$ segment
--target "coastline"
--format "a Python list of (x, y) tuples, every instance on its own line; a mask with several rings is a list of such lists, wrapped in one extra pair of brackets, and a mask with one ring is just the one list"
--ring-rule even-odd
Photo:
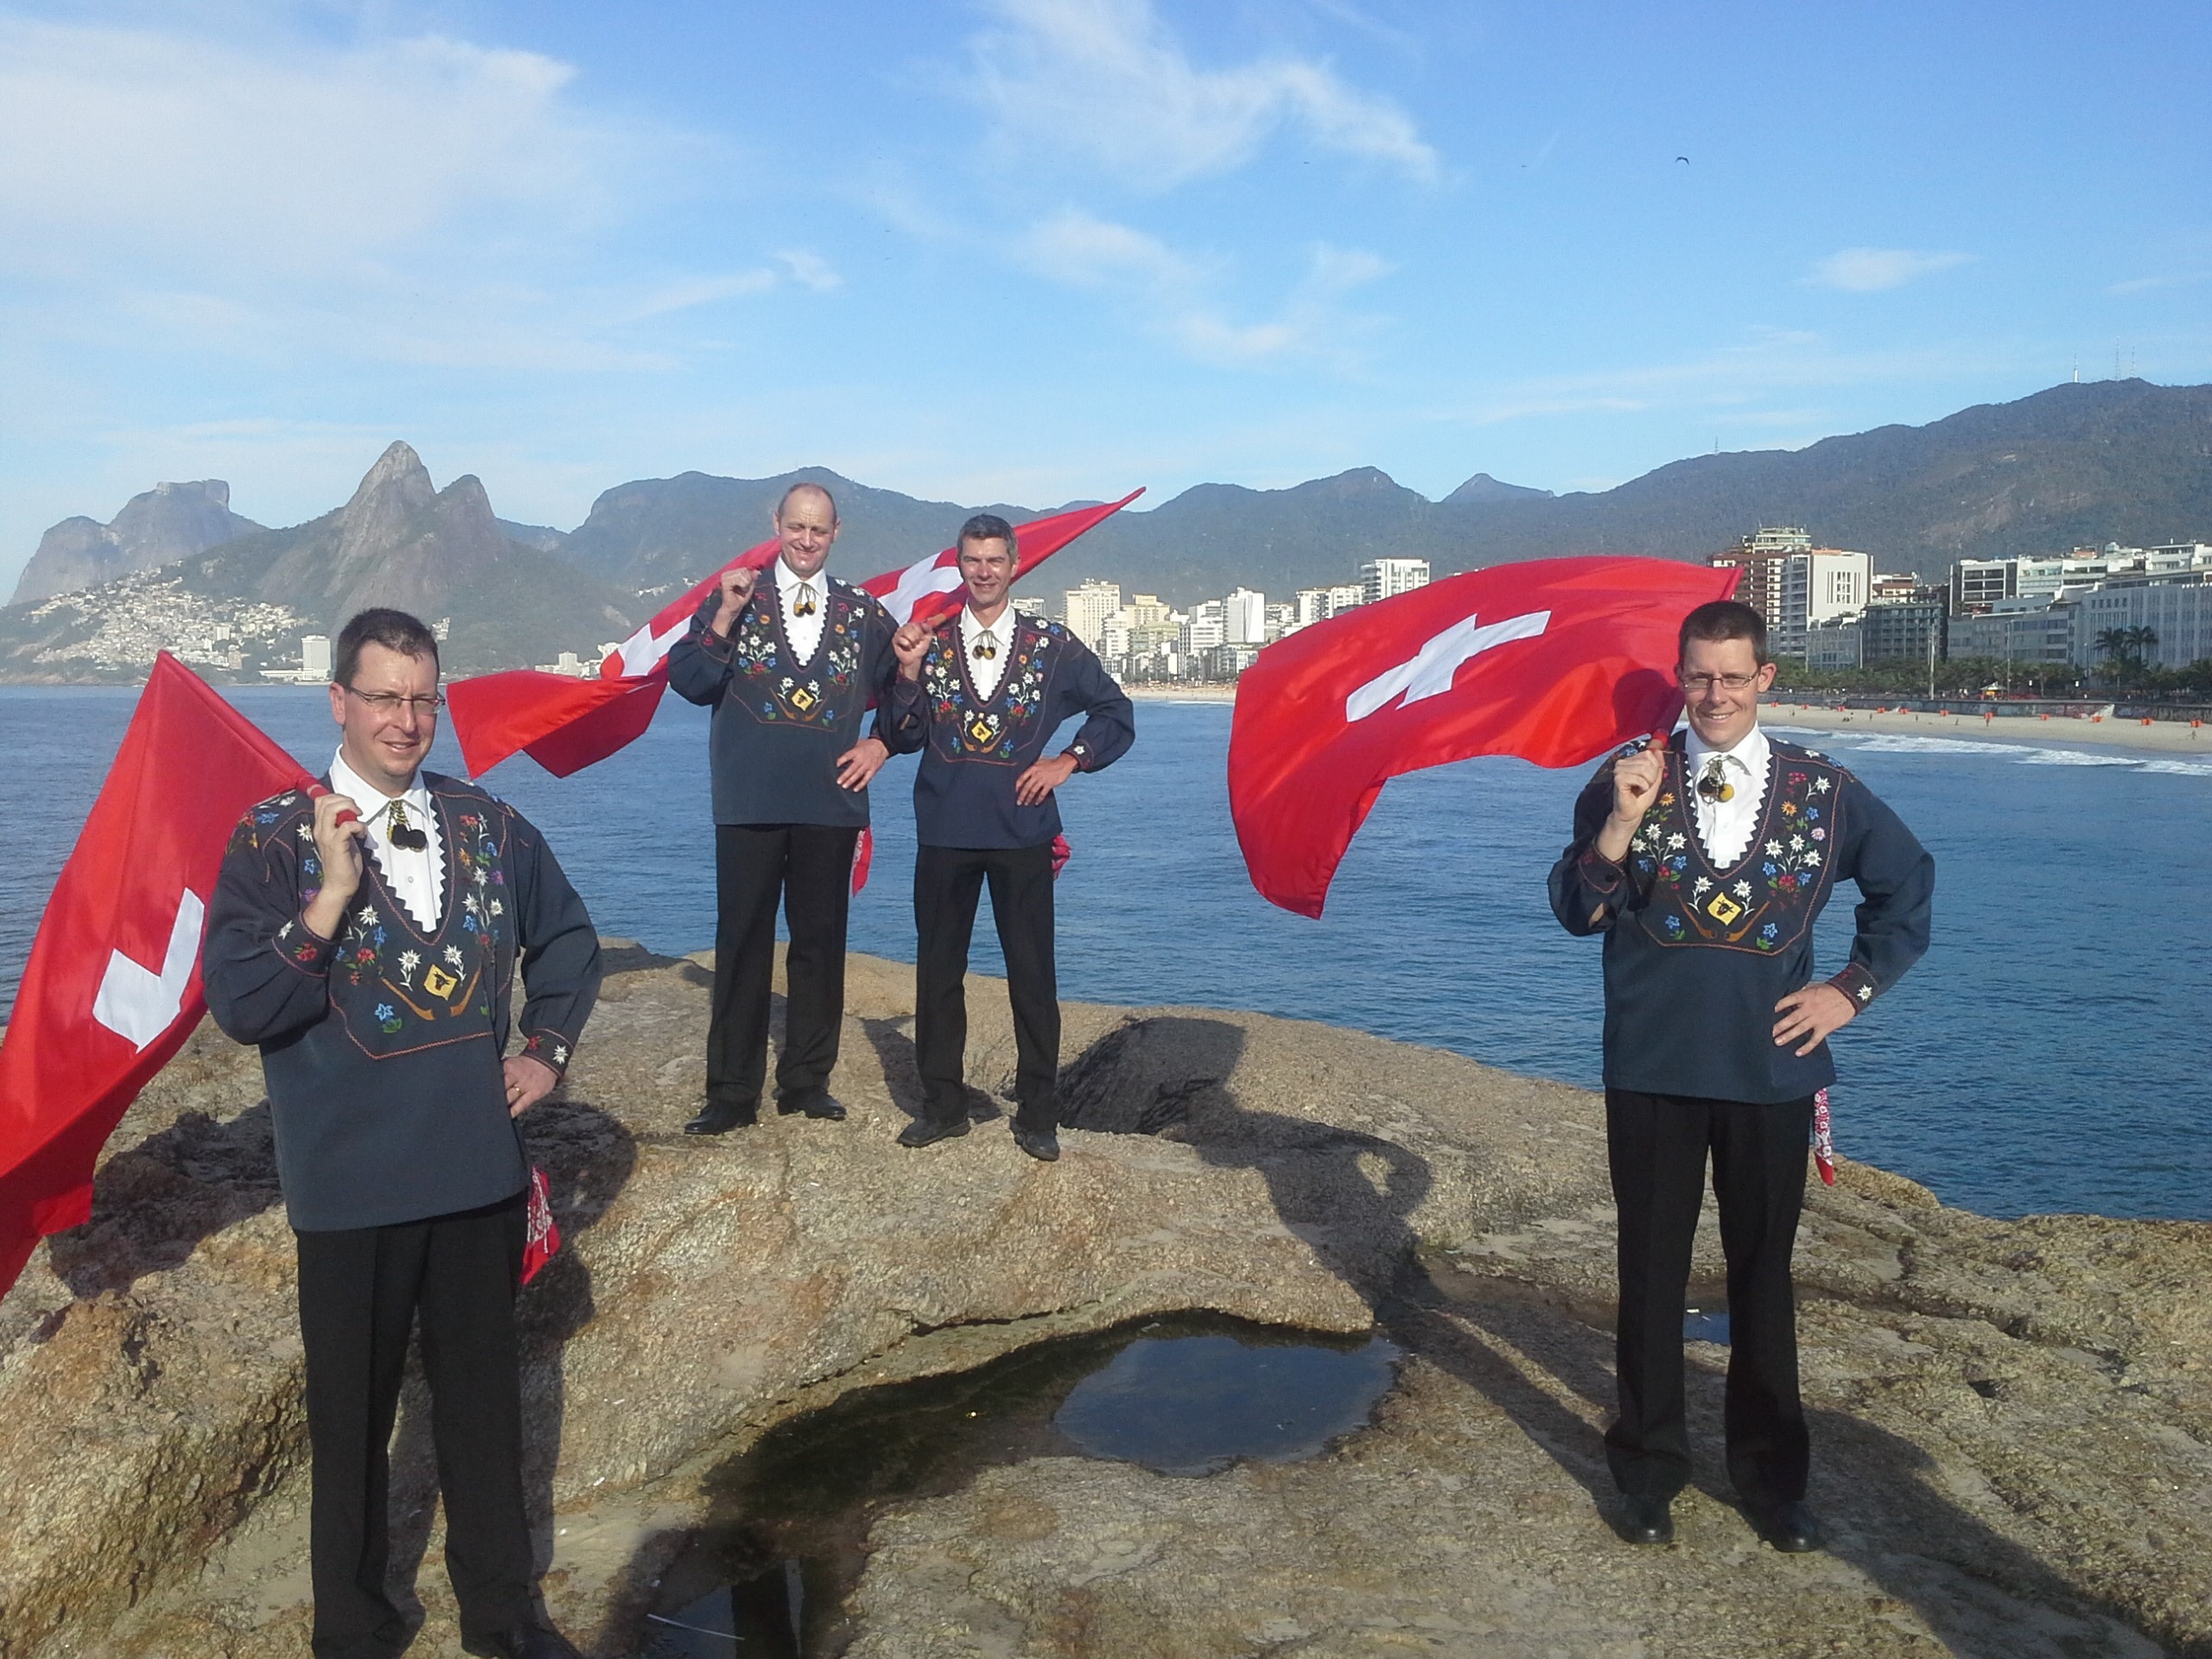
[(2212, 729), (2195, 728), (2184, 721), (2171, 721), (2149, 723), (2111, 718), (2008, 716), (1848, 709), (1780, 700), (1761, 702), (1760, 719), (1769, 726), (1792, 726), (1811, 730), (1908, 734), (2037, 744), (2089, 744), (2163, 753), (2212, 755)]
[(1232, 685), (1206, 683), (1176, 685), (1154, 683), (1122, 685), (1122, 689), (1133, 701), (1234, 703), (1236, 689)]

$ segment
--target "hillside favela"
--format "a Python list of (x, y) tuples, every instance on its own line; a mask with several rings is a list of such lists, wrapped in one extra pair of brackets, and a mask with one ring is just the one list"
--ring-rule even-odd
[(2212, 232), (2206, 7), (1577, 8), (1406, 0), (963, 0), (954, 5), (0, 2), (0, 1644), (11, 1659), (2212, 1659)]

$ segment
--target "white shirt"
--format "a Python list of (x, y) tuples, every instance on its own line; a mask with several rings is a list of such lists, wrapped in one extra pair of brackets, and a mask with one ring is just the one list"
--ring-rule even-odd
[[(347, 765), (340, 750), (330, 766), (332, 791), (354, 800), (367, 831), (366, 844), (386, 887), (406, 908), (421, 931), (434, 933), (441, 923), (443, 898), (443, 869), (441, 829), (428, 791), (418, 773), (410, 789), (395, 798), (364, 779)], [(423, 830), (427, 843), (422, 849), (396, 848), (390, 842), (391, 810), (395, 799), (403, 805), (409, 825)]]
[[(785, 630), (796, 659), (791, 666), (811, 663), (820, 645), (826, 621), (829, 593), (827, 574), (818, 569), (811, 577), (799, 577), (779, 556), (772, 565)], [(811, 614), (798, 615), (796, 607), (803, 594), (812, 601)]]
[[(1730, 868), (1741, 858), (1758, 824), (1770, 770), (1770, 746), (1757, 724), (1729, 750), (1715, 750), (1703, 742), (1693, 727), (1686, 733), (1685, 775), (1699, 837), (1711, 862), (1719, 869)], [(1733, 797), (1726, 801), (1709, 801), (1697, 791), (1697, 783), (1717, 756), (1726, 781), (1733, 785)]]
[[(980, 696), (988, 701), (995, 693), (1003, 677), (1009, 656), (1014, 634), (1014, 613), (1009, 603), (991, 625), (982, 625), (971, 609), (962, 608), (960, 644), (974, 687)], [(977, 645), (988, 643), (992, 654), (980, 657), (976, 654)]]

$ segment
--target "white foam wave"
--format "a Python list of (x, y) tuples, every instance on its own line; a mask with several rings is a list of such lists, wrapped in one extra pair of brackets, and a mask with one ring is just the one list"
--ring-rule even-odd
[(1771, 734), (1818, 738), (1829, 748), (1859, 753), (1939, 755), (1959, 754), (1999, 758), (2024, 765), (2076, 767), (2113, 767), (2171, 775), (2212, 777), (2212, 757), (2203, 760), (2167, 759), (2133, 753), (2024, 745), (2020, 743), (1884, 732), (1820, 731), (1777, 725), (1764, 727)]
[(2197, 761), (2157, 759), (2145, 761), (2142, 769), (2148, 772), (2176, 775), (2196, 776), (2212, 778), (2212, 761)]

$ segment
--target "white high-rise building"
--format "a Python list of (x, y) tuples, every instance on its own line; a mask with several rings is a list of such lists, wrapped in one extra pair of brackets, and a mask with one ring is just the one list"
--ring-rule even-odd
[(1070, 632), (1095, 652), (1098, 647), (1105, 622), (1122, 608), (1121, 591), (1117, 583), (1094, 579), (1065, 593), (1065, 622)]
[(327, 683), (331, 678), (332, 663), (331, 641), (327, 636), (311, 634), (302, 638), (302, 665), (299, 680), (304, 683)]
[(1261, 645), (1266, 643), (1267, 607), (1264, 593), (1241, 588), (1231, 591), (1224, 601), (1225, 632), (1224, 643), (1240, 645)]
[(1429, 562), (1421, 559), (1382, 558), (1363, 563), (1360, 569), (1363, 602), (1371, 603), (1427, 586), (1430, 579)]
[(1774, 654), (1798, 658), (1806, 656), (1808, 628), (1865, 609), (1871, 597), (1873, 577), (1872, 555), (1827, 548), (1788, 554), (1780, 561), (1777, 604), (1779, 627), (1769, 645)]
[(1226, 626), (1226, 607), (1222, 600), (1203, 601), (1196, 607), (1182, 627), (1179, 644), (1185, 655), (1195, 655), (1225, 643)]

